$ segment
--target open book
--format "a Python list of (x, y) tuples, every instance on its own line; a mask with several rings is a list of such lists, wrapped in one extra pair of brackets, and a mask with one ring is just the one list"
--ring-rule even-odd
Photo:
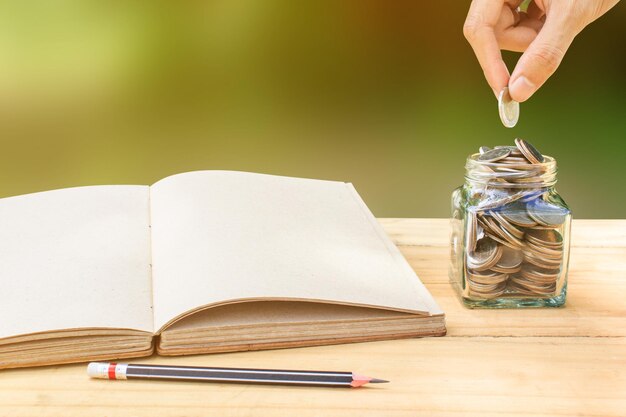
[(0, 368), (30, 366), (150, 355), (156, 349), (162, 356), (314, 345), (445, 334), (444, 314), (349, 183), (223, 171), (199, 171), (170, 176), (151, 186), (123, 185), (78, 187), (0, 199)]

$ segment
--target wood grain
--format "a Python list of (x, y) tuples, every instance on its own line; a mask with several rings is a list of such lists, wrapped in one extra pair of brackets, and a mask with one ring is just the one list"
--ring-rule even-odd
[(446, 312), (449, 332), (447, 337), (403, 340), (268, 351), (176, 357), (153, 357), (132, 362), (190, 365), (339, 370), (352, 370), (391, 380), (390, 384), (361, 389), (280, 388), (247, 385), (91, 380), (87, 378), (84, 364), (0, 371), (0, 415), (23, 416), (41, 415), (174, 416), (218, 415), (223, 416), (454, 416), (469, 415), (492, 416), (624, 416), (626, 406), (626, 220), (574, 220), (568, 299), (566, 308), (527, 310), (469, 310), (462, 306), (448, 281), (448, 221), (443, 219), (381, 219), (382, 223), (426, 285)]
[[(397, 245), (404, 246), (448, 246), (449, 230), (449, 219), (409, 219), (387, 218), (378, 220)], [(572, 229), (572, 246), (583, 247), (626, 247), (626, 219), (612, 220), (595, 219), (591, 220), (584, 220), (574, 219)]]
[(578, 415), (619, 416), (626, 410), (626, 399), (623, 389), (626, 385), (626, 345), (623, 338), (598, 339), (581, 337), (557, 338), (452, 338), (444, 337), (309, 348), (171, 358), (152, 358), (135, 362), (189, 365), (254, 367), (258, 366), (327, 369), (351, 369), (390, 379), (392, 383), (357, 390), (166, 382), (89, 380), (85, 374), (85, 365), (77, 365), (40, 369), (6, 370), (1, 377), (0, 403), (13, 408), (12, 416), (44, 415), (105, 415), (109, 416), (144, 415), (213, 415), (326, 416), (349, 415), (384, 416), (449, 416), (471, 414), (485, 416), (531, 415), (535, 416)]

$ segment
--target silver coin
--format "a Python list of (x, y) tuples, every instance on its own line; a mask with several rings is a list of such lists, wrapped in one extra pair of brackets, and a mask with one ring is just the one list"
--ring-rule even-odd
[(523, 239), (525, 234), (524, 230), (519, 228), (508, 221), (497, 211), (490, 211), (489, 213), (498, 223), (502, 228), (504, 228), (517, 239)]
[(470, 268), (476, 271), (483, 271), (488, 269), (497, 262), (502, 254), (502, 249), (496, 242), (488, 238), (484, 238), (477, 242), (475, 251), (467, 254), (466, 264)]
[(507, 280), (508, 276), (507, 274), (489, 271), (484, 274), (480, 273), (476, 273), (470, 272), (467, 273), (467, 279), (473, 283), (483, 284), (486, 285), (490, 285), (499, 284)]
[(536, 266), (548, 269), (560, 268), (562, 263), (562, 259), (550, 259), (542, 255), (537, 255), (533, 253), (528, 250), (524, 250), (524, 261), (530, 263)]
[[(520, 248), (521, 247), (515, 245), (507, 240), (503, 238), (499, 235), (492, 231), (486, 231), (486, 236), (500, 244), (504, 247), (508, 247), (515, 250), (519, 250)], [(487, 269), (491, 268), (494, 265), (490, 265)]]
[(568, 210), (560, 206), (553, 204), (542, 199), (537, 199), (532, 202), (527, 204), (526, 208), (529, 216), (538, 223), (543, 226), (558, 227), (564, 223), (569, 213)]
[(516, 138), (515, 141), (516, 146), (519, 150), (531, 163), (536, 164), (543, 163), (545, 158), (532, 144), (520, 138)]
[(533, 281), (540, 284), (550, 284), (557, 281), (559, 277), (561, 272), (560, 268), (547, 269), (534, 266), (531, 264), (524, 264), (518, 275), (528, 280)]
[(524, 242), (520, 239), (519, 239), (514, 236), (499, 224), (492, 218), (486, 217), (485, 220), (489, 225), (492, 231), (501, 238), (507, 241), (511, 245), (506, 245), (514, 248), (520, 248), (520, 249), (524, 246)]
[(556, 289), (556, 284), (542, 285), (536, 285), (522, 279), (516, 279), (511, 281), (512, 286), (517, 290), (527, 291), (539, 296), (548, 296), (553, 294)]
[(498, 145), (498, 146), (493, 147), (497, 149), (502, 148), (510, 149), (511, 151), (511, 155), (519, 156), (523, 155), (522, 154), (517, 147), (518, 146), (502, 145)]
[[(521, 165), (523, 166), (528, 164), (528, 162), (525, 157), (510, 156), (498, 162), (503, 163), (515, 165)], [(533, 167), (531, 168), (535, 169), (537, 168)]]
[(527, 195), (527, 196), (521, 199), (520, 201), (526, 203), (530, 202), (542, 196), (545, 192), (546, 191), (540, 190), (535, 190)]
[(532, 227), (537, 224), (527, 213), (526, 209), (526, 205), (519, 201), (517, 201), (505, 207), (501, 210), (500, 215), (510, 222), (518, 226), (525, 227)]
[(478, 298), (490, 299), (495, 298), (503, 294), (506, 290), (507, 282), (503, 281), (502, 283), (495, 285), (485, 286), (477, 284), (472, 284), (470, 281), (470, 294)]
[(491, 194), (488, 194), (486, 198), (482, 202), (478, 204), (476, 208), (478, 211), (482, 211), (491, 209), (499, 207), (516, 201), (523, 197), (528, 195), (528, 192), (524, 191), (520, 191), (513, 194), (504, 193), (505, 195), (500, 194), (495, 192), (497, 190), (492, 190)]
[(492, 269), (497, 272), (505, 272), (503, 273), (512, 272), (518, 272), (521, 267), (523, 260), (523, 255), (522, 251), (510, 249), (511, 248), (504, 248), (502, 255), (496, 264)]
[(550, 282), (537, 282), (531, 279), (528, 279), (519, 273), (514, 275), (516, 276), (511, 277), (511, 282), (516, 285), (525, 287), (526, 289), (540, 291), (549, 291), (554, 288), (555, 284), (554, 280)]
[(563, 238), (561, 234), (557, 231), (553, 229), (533, 229), (527, 231), (525, 236), (526, 240), (536, 244), (546, 246), (552, 248), (563, 248)]
[(485, 152), (479, 155), (477, 159), (482, 162), (494, 162), (505, 158), (509, 156), (511, 151), (508, 149), (502, 148), (497, 149), (493, 149)]
[(500, 93), (498, 97), (498, 107), (500, 118), (502, 122), (505, 127), (510, 128), (514, 127), (517, 123), (519, 119), (520, 109), (519, 102), (514, 101), (510, 96), (508, 87), (505, 87)]
[(543, 246), (534, 243), (530, 241), (526, 241), (524, 249), (529, 253), (531, 253), (536, 256), (544, 258), (548, 260), (552, 260), (557, 261), (563, 258), (563, 249), (556, 249)]

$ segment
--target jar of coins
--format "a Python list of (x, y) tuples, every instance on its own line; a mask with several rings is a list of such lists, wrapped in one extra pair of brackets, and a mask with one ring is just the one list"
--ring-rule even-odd
[(557, 170), (555, 158), (542, 155), (532, 144), (517, 138), (514, 146), (481, 147), (479, 152), (468, 157), (466, 163), (465, 184), (452, 193), (452, 220), (450, 277), (460, 294), (465, 305), (472, 308), (557, 307), (564, 304), (566, 299), (571, 211), (555, 189)]

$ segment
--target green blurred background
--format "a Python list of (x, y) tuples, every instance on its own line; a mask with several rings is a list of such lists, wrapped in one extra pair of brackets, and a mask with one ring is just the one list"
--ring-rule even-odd
[[(0, 8), (0, 197), (78, 185), (121, 183), (148, 184), (170, 174), (197, 169), (231, 169), (353, 182), (377, 217), (448, 217), (450, 191), (462, 183), (464, 159), (481, 145), (511, 144), (518, 135), (559, 160), (559, 189), (578, 218), (626, 218), (625, 158), (626, 146), (626, 5), (624, 1), (578, 36), (557, 73), (529, 102), (522, 104), (519, 126), (506, 130), (499, 121), (496, 103), (461, 29), (470, 2), (223, 0), (206, 2), (100, 2), (76, 1), (2, 2)], [(511, 69), (518, 54), (505, 55)]]

